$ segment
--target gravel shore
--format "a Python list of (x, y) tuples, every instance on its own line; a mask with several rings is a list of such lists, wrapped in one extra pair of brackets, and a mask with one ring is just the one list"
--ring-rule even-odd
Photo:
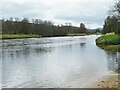
[(101, 78), (103, 79), (99, 79), (95, 84), (90, 87), (92, 88), (120, 88), (118, 83), (119, 81), (118, 76), (120, 75), (116, 74), (112, 74), (114, 75), (108, 75)]

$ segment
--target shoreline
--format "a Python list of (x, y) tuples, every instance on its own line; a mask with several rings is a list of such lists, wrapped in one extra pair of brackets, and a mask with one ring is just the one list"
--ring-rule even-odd
[(114, 34), (110, 34), (108, 35), (103, 35), (96, 39), (96, 45), (101, 48), (107, 51), (114, 52), (120, 52), (120, 45), (119, 38), (120, 40), (120, 35)]
[(43, 37), (41, 35), (33, 34), (1, 34), (0, 37), (0, 39), (17, 39), (30, 38), (38, 38)]
[(116, 45), (96, 45), (102, 49), (107, 50), (105, 51), (116, 52), (120, 52), (120, 44)]
[(92, 88), (120, 88), (118, 83), (119, 81), (118, 77), (119, 77), (120, 74), (116, 73), (115, 73), (108, 75), (104, 76), (96, 81), (94, 81), (94, 83), (89, 87)]
[[(60, 35), (52, 36), (45, 36), (34, 34), (1, 34), (0, 37), (0, 39), (4, 39), (2, 40), (9, 39), (18, 39), (31, 38), (38, 38), (51, 37), (60, 37), (73, 36), (86, 36), (88, 34), (72, 34), (62, 35), (58, 36)], [(90, 34), (93, 35), (95, 34)]]

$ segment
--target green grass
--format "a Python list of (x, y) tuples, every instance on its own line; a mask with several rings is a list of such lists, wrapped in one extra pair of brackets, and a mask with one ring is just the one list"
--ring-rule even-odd
[(115, 34), (112, 34), (108, 35), (104, 35), (100, 37), (97, 39), (96, 40), (96, 45), (97, 45), (102, 48), (109, 51), (120, 51), (120, 35)]
[(29, 34), (1, 34), (0, 37), (0, 39), (15, 39), (28, 38), (37, 38), (41, 37), (41, 35)]
[(84, 33), (75, 33), (71, 34), (67, 34), (67, 36), (83, 36), (87, 34)]
[(98, 45), (98, 46), (107, 51), (117, 52), (118, 50), (120, 53), (120, 45), (106, 45), (108, 46), (102, 45)]

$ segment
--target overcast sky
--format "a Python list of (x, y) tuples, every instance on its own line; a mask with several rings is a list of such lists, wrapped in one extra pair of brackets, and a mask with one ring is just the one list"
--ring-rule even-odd
[(21, 18), (26, 17), (31, 19), (35, 19), (50, 20), (54, 22), (54, 24), (63, 24), (67, 22), (73, 23), (71, 24), (74, 26), (79, 26), (80, 22), (85, 23), (86, 27), (89, 28), (93, 28), (102, 27), (104, 23), (105, 18), (108, 16), (108, 12), (110, 8), (111, 8), (113, 4), (113, 0), (1, 0), (0, 3), (1, 8), (0, 6), (2, 12), (0, 12), (0, 18), (4, 18), (17, 17)]

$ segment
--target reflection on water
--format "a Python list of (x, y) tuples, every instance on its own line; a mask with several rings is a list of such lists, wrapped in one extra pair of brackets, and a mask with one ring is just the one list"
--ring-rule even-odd
[(95, 45), (95, 40), (98, 36), (94, 35), (92, 36), (86, 36), (66, 37), (59, 37), (43, 38), (31, 39), (33, 38), (27, 39), (5, 40), (3, 41), (2, 54), (2, 76), (3, 87), (9, 87), (7, 88), (18, 87), (34, 88), (51, 87), (55, 87), (53, 88), (59, 87), (63, 88), (67, 87), (71, 87), (76, 88), (85, 87), (94, 80), (104, 75), (108, 74), (112, 71), (116, 71), (118, 67), (118, 56), (119, 52), (115, 53), (106, 52)]
[(30, 57), (28, 56), (32, 53), (30, 52), (34, 52), (31, 54), (43, 54), (49, 52), (51, 52), (51, 48), (43, 48), (39, 47), (38, 49), (38, 47), (34, 48), (30, 49), (32, 48), (25, 46), (27, 47), (22, 47), (20, 51), (20, 49), (16, 49), (15, 47), (15, 50), (11, 50), (13, 49), (6, 51), (6, 49), (3, 49), (2, 54), (2, 59), (6, 59), (9, 58), (5, 56), (10, 56), (8, 57), (12, 58), (12, 60), (17, 58), (21, 57), (21, 56), (25, 58)]
[(86, 43), (80, 43), (81, 48), (82, 47), (86, 47), (85, 46)]
[(120, 53), (114, 52), (107, 52), (108, 66), (109, 71), (114, 71), (118, 70), (118, 66), (120, 65), (119, 62), (120, 59), (119, 58)]

